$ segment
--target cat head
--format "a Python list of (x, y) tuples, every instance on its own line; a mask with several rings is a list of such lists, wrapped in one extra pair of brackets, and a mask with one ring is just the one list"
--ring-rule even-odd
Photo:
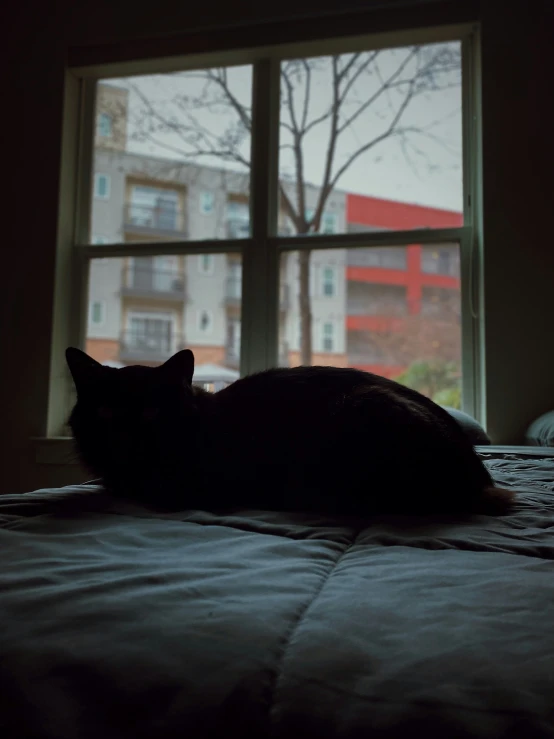
[(102, 365), (77, 348), (66, 349), (66, 360), (75, 384), (77, 400), (68, 422), (82, 460), (92, 473), (102, 478), (109, 487), (151, 485), (153, 477), (173, 476), (178, 465), (183, 463), (197, 428), (196, 413), (192, 383), (194, 368), (194, 354), (189, 350), (181, 350), (159, 367), (131, 366), (118, 369)]

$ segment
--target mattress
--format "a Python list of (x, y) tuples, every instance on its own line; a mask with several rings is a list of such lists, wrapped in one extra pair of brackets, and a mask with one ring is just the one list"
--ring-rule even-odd
[(158, 512), (109, 497), (93, 484), (0, 497), (0, 733), (2, 737), (77, 739), (212, 737), (416, 737), (554, 737), (554, 458), (486, 451), (482, 455), (498, 483), (519, 490), (516, 507), (509, 516), (408, 519), (398, 515), (361, 520), (263, 510), (263, 489), (258, 510)]

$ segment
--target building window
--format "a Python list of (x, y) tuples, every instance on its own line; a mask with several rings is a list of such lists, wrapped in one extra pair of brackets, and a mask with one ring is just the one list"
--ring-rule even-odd
[(240, 239), (249, 238), (250, 234), (250, 212), (249, 203), (235, 200), (230, 200), (227, 204), (227, 215), (228, 229), (227, 237), (233, 239)]
[(95, 198), (100, 199), (106, 200), (110, 198), (110, 193), (111, 179), (109, 175), (100, 173), (96, 173), (94, 179), (94, 194)]
[(324, 267), (322, 271), (322, 292), (325, 297), (333, 297), (336, 292), (336, 275), (335, 270), (331, 267)]
[(131, 202), (128, 207), (128, 222), (132, 225), (147, 229), (153, 229), (161, 231), (180, 231), (182, 226), (179, 205), (179, 191), (169, 189), (135, 185), (132, 189), (131, 196)]
[(321, 232), (324, 234), (333, 234), (337, 232), (337, 218), (335, 213), (325, 212), (322, 218), (322, 225)]
[(100, 113), (98, 117), (98, 135), (103, 138), (112, 137), (112, 117), (105, 113)]
[[(337, 233), (337, 215), (332, 212), (324, 211), (321, 217), (319, 231), (316, 233), (325, 234), (330, 234)], [(306, 221), (308, 222), (313, 218), (315, 211), (313, 208), (308, 208), (305, 212)]]
[(149, 315), (132, 314), (129, 318), (128, 328), (123, 337), (123, 347), (133, 351), (139, 351), (147, 357), (151, 355), (153, 359), (158, 359), (160, 355), (165, 356), (173, 351), (174, 325), (173, 319), (166, 315), (159, 316), (155, 314)]
[(104, 324), (105, 320), (105, 315), (106, 309), (104, 301), (91, 301), (89, 308), (89, 320), (91, 325), (96, 326), (100, 326)]
[(203, 254), (198, 256), (198, 270), (200, 274), (205, 275), (213, 275), (214, 271), (214, 254)]
[(212, 313), (207, 310), (201, 310), (198, 314), (198, 328), (201, 333), (206, 334), (211, 333), (213, 326), (213, 320)]
[(96, 235), (92, 235), (91, 242), (94, 245), (101, 245), (109, 243), (109, 239), (107, 237)]
[(200, 212), (204, 215), (208, 215), (212, 213), (214, 209), (215, 200), (214, 193), (210, 191), (202, 191), (200, 194)]
[(322, 348), (324, 352), (334, 352), (334, 324), (329, 322), (323, 323), (323, 335)]

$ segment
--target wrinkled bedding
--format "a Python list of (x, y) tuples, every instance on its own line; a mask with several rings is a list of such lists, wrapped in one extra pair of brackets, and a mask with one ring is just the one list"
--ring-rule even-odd
[(407, 520), (397, 515), (364, 521), (252, 510), (157, 512), (108, 497), (92, 484), (0, 498), (0, 736), (7, 738), (74, 739), (224, 737), (445, 737), (554, 737), (554, 459), (490, 453), (482, 455), (499, 483), (520, 490), (516, 508), (510, 516)]

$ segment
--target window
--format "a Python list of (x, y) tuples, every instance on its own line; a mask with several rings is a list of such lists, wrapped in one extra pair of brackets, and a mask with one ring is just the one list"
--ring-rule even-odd
[[(289, 365), (306, 364), (306, 354), (310, 352), (311, 358), (319, 351), (334, 354), (326, 363), (357, 368), (399, 380), (441, 402), (441, 398), (457, 404), (461, 398), (462, 364), (462, 340), (461, 327), (462, 299), (460, 278), (430, 274), (423, 270), (423, 247), (410, 244), (403, 247), (380, 247), (381, 259), (398, 266), (384, 271), (375, 269), (368, 257), (375, 250), (370, 247), (345, 248), (338, 250), (311, 250), (311, 267), (316, 269), (320, 259), (332, 252), (336, 267), (325, 264), (320, 266), (323, 295), (328, 291), (336, 299), (331, 303), (318, 299), (308, 290), (308, 301), (299, 279), (296, 283), (297, 299), (294, 326), (298, 327), (298, 348), (288, 354)], [(285, 252), (281, 258), (281, 285), (289, 284), (292, 275), (299, 273), (300, 252)], [(279, 325), (279, 343), (284, 346), (287, 340), (287, 323), (282, 321)], [(302, 336), (303, 317), (309, 318), (312, 328), (311, 337)], [(455, 261), (459, 250), (459, 244), (453, 243), (445, 246)], [(340, 302), (334, 288), (341, 274)], [(383, 253), (386, 248), (394, 253), (387, 259)], [(404, 251), (404, 259), (399, 258), (398, 250)], [(403, 267), (407, 262), (410, 267), (409, 273)]]
[(106, 307), (104, 302), (100, 301), (91, 301), (89, 311), (89, 319), (90, 323), (94, 326), (100, 326), (104, 324), (105, 320), (105, 313)]
[(128, 225), (144, 229), (173, 232), (181, 230), (183, 226), (180, 209), (178, 191), (169, 189), (134, 185), (131, 192), (131, 200), (128, 210)]
[(200, 274), (207, 275), (212, 275), (214, 271), (214, 256), (211, 254), (203, 254), (198, 256), (198, 270)]
[(102, 199), (107, 200), (110, 196), (110, 187), (111, 181), (110, 176), (105, 174), (97, 173), (94, 180), (94, 194), (97, 199)]
[[(324, 211), (321, 218), (320, 224), (319, 233), (324, 234), (332, 234), (337, 232), (337, 214), (332, 212)], [(305, 212), (305, 217), (307, 222), (311, 221), (316, 210), (312, 208), (308, 208)], [(291, 235), (297, 231), (293, 228), (289, 235)]]
[(175, 317), (168, 314), (154, 312), (149, 314), (143, 313), (129, 313), (128, 326), (122, 337), (120, 351), (120, 357), (125, 360), (133, 359), (138, 357), (147, 362), (152, 361), (163, 361), (171, 355), (176, 348)]
[[(93, 258), (90, 262), (88, 292), (91, 297), (86, 338), (87, 351), (95, 359), (102, 362), (106, 355), (120, 364), (138, 364), (159, 365), (175, 352), (184, 347), (191, 348), (196, 354), (197, 364), (216, 365), (220, 374), (230, 371), (236, 375), (240, 353), (241, 293), (240, 286), (229, 293), (225, 275), (238, 275), (240, 280), (241, 264), (240, 254), (217, 255), (211, 253), (180, 256), (175, 254), (141, 256)], [(227, 272), (223, 269), (200, 274), (202, 264), (215, 265), (218, 258), (222, 267), (227, 259)], [(233, 352), (228, 351), (227, 325), (233, 323)], [(216, 348), (208, 359), (204, 358), (205, 345)], [(92, 307), (98, 301), (102, 307)], [(97, 323), (100, 311), (101, 323)]]
[(250, 212), (248, 203), (234, 200), (230, 200), (227, 205), (228, 237), (236, 239), (248, 238), (250, 235)]
[(323, 324), (322, 348), (324, 352), (334, 352), (334, 327), (333, 323), (327, 322)]
[(213, 317), (211, 312), (207, 310), (200, 310), (198, 313), (198, 328), (200, 332), (206, 334), (211, 333), (213, 326)]
[(337, 217), (335, 213), (324, 212), (322, 220), (322, 227), (321, 231), (325, 234), (332, 234), (337, 232)]
[[(96, 173), (111, 176), (111, 196), (115, 202), (112, 209), (92, 209), (89, 237), (93, 233), (115, 234), (112, 243), (195, 241), (249, 238), (249, 176), (251, 140), (249, 129), (241, 124), (241, 111), (252, 112), (252, 65), (228, 66), (170, 73), (155, 73), (130, 77), (118, 76), (116, 82), (98, 79), (96, 87), (97, 136), (91, 143), (97, 147), (97, 156), (92, 156)], [(217, 202), (224, 202), (230, 198), (238, 200), (246, 210), (246, 227), (242, 214), (238, 227), (229, 225), (225, 217), (188, 217), (196, 214), (215, 216)], [(232, 147), (232, 157), (227, 161), (224, 156), (205, 157), (207, 141), (217, 151)], [(110, 198), (110, 186), (94, 190), (94, 198)], [(111, 115), (111, 135), (106, 139), (107, 128), (106, 111)], [(218, 102), (222, 82), (228, 98)], [(205, 129), (206, 140), (201, 138), (200, 127)], [(236, 109), (228, 104), (232, 96)]]
[(103, 236), (95, 235), (93, 235), (91, 239), (91, 243), (94, 245), (100, 245), (109, 243), (109, 239)]
[(112, 117), (106, 113), (100, 113), (98, 117), (98, 135), (104, 138), (112, 136)]
[(215, 200), (214, 193), (210, 191), (202, 191), (200, 194), (200, 212), (205, 215), (209, 215), (213, 212)]
[[(80, 166), (93, 161), (97, 171), (79, 173), (84, 184), (94, 175), (94, 196), (108, 202), (77, 210), (74, 233), (106, 234), (110, 242), (94, 248), (109, 262), (89, 271), (93, 297), (102, 296), (108, 316), (101, 341), (112, 341), (116, 361), (155, 364), (169, 351), (198, 343), (197, 362), (250, 374), (282, 361), (290, 366), (325, 361), (344, 367), (357, 367), (396, 378), (436, 399), (448, 390), (451, 405), (461, 402), (462, 384), (472, 411), (472, 383), (479, 367), (472, 354), (480, 321), (471, 321), (469, 286), (462, 282), (457, 265), (478, 236), (474, 230), (481, 202), (472, 191), (476, 156), (472, 124), (476, 117), (472, 60), (461, 55), (473, 54), (472, 29), (449, 30), (435, 29), (402, 34), (402, 46), (383, 47), (383, 38), (343, 37), (332, 42), (312, 40), (252, 57), (237, 51), (226, 55), (196, 57), (175, 72), (163, 72), (165, 61), (152, 60), (151, 73), (126, 79), (124, 66), (110, 65), (125, 120), (113, 114), (112, 134), (127, 130), (125, 144), (115, 155), (91, 139)], [(316, 209), (322, 212), (318, 233), (306, 233), (302, 209), (310, 216)], [(91, 244), (78, 244), (76, 266), (96, 260)], [(176, 274), (153, 260), (163, 253), (180, 261)], [(330, 121), (339, 121), (332, 161), (328, 159)], [(301, 128), (301, 168), (294, 142), (294, 120)], [(435, 384), (430, 367), (443, 364), (443, 384)], [(446, 290), (447, 298), (436, 302), (428, 290)], [(141, 261), (129, 281), (129, 256)], [(97, 114), (107, 108), (99, 96)], [(95, 119), (91, 117), (83, 130), (90, 131)]]
[(322, 271), (322, 294), (326, 297), (332, 297), (335, 295), (336, 289), (335, 291), (336, 275), (335, 270), (331, 267), (324, 267)]

